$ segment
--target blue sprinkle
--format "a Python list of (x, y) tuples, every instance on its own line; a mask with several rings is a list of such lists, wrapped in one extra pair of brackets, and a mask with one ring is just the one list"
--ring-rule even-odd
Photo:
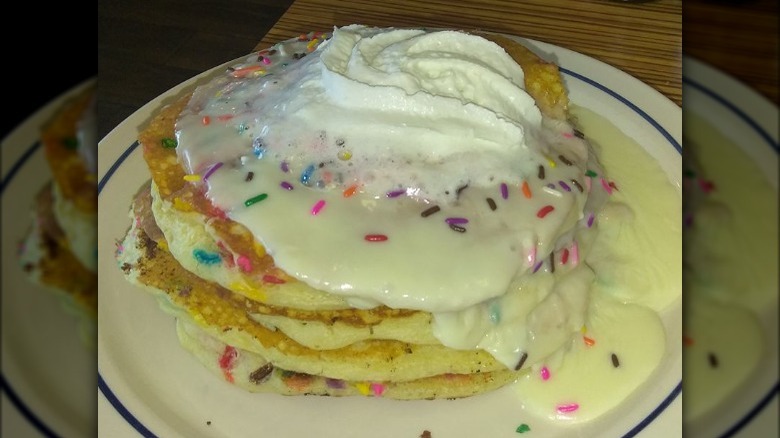
[(221, 262), (221, 256), (217, 253), (209, 252), (201, 249), (197, 249), (193, 251), (193, 255), (198, 262), (205, 265), (212, 265), (217, 264)]
[(499, 301), (494, 301), (490, 304), (489, 309), (489, 315), (490, 319), (493, 324), (497, 324), (500, 322), (501, 318), (500, 306), (498, 302)]
[(248, 128), (248, 127), (245, 123), (241, 123), (238, 127), (238, 132), (239, 134), (243, 134)]
[(300, 180), (301, 183), (305, 185), (309, 185), (310, 180), (315, 170), (315, 167), (313, 163), (306, 168), (305, 169), (301, 175)]
[(263, 143), (261, 138), (258, 137), (253, 140), (253, 148), (254, 154), (258, 159), (262, 158), (265, 152), (265, 147)]

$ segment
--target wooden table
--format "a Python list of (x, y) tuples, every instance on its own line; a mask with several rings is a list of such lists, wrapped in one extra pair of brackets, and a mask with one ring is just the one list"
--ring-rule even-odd
[(165, 0), (122, 2), (115, 0), (99, 0), (99, 133), (101, 137), (139, 107), (171, 87), (209, 68), (252, 51), (307, 31), (354, 23), (384, 26), (438, 26), (489, 30), (519, 35), (562, 46), (606, 62), (634, 76), (658, 90), (679, 105), (682, 101), (681, 78), (682, 53), (689, 54), (738, 78), (778, 104), (777, 77), (777, 3), (773, 0), (732, 1), (722, 0), (664, 0), (635, 4), (606, 0), (485, 0), (436, 0), (412, 2), (407, 0), (359, 1), (331, 0), (202, 0), (194, 4), (186, 0)]
[(712, 65), (736, 78), (755, 89), (774, 103), (778, 105), (778, 4), (775, 0), (737, 1), (687, 0), (683, 11), (684, 25), (684, 53)]
[(255, 49), (260, 49), (311, 30), (330, 30), (335, 27), (356, 23), (375, 26), (411, 27), (415, 26), (444, 27), (468, 30), (475, 29), (505, 33), (538, 40), (567, 48), (605, 62), (632, 75), (656, 89), (680, 106), (682, 101), (681, 76), (682, 56), (682, 2), (678, 0), (662, 0), (646, 3), (633, 3), (599, 0), (531, 0), (525, 1), (489, 0), (485, 1), (463, 0), (432, 0), (428, 1), (392, 0), (375, 1), (371, 0), (296, 0)]

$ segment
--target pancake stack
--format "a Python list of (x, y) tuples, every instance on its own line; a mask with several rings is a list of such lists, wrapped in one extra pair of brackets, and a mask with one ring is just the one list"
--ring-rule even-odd
[[(189, 123), (216, 129), (207, 142), (228, 151), (233, 145), (225, 132), (245, 134), (248, 125), (236, 115), (251, 104), (229, 96), (237, 89), (254, 90), (272, 101), (275, 85), (286, 92), (307, 93), (288, 84), (319, 70), (320, 59), (334, 54), (341, 43), (355, 36), (367, 39), (393, 31), (352, 26), (341, 29), (341, 41), (319, 32), (306, 34), (247, 57), (214, 82), (160, 110), (138, 137), (152, 178), (135, 196), (130, 213), (132, 225), (117, 249), (117, 262), (129, 281), (156, 295), (162, 309), (176, 318), (178, 339), (198, 360), (226, 381), (252, 392), (269, 392), (289, 395), (380, 396), (398, 399), (460, 398), (490, 391), (510, 383), (540, 361), (562, 353), (583, 324), (592, 272), (578, 261), (577, 239), (591, 230), (586, 211), (596, 211), (605, 200), (586, 181), (585, 172), (601, 171), (593, 154), (567, 116), (568, 99), (556, 65), (543, 60), (522, 44), (504, 37), (451, 32), (443, 36), (495, 51), (502, 62), (519, 65), (524, 73), (521, 84), (555, 134), (564, 134), (543, 151), (544, 164), (532, 163), (533, 179), (489, 186), (461, 183), (456, 191), (442, 191), (442, 206), (400, 189), (380, 196), (343, 174), (328, 174), (328, 169), (339, 164), (336, 159), (316, 165), (281, 158), (259, 135), (245, 135), (238, 148), (245, 148), (238, 158), (200, 166), (185, 152)], [(550, 230), (551, 238), (541, 239), (525, 252), (512, 244), (514, 275), (498, 295), (468, 303), (463, 300), (445, 309), (411, 293), (394, 294), (392, 284), (408, 281), (447, 285), (446, 278), (430, 277), (428, 264), (410, 278), (404, 267), (373, 258), (374, 248), (395, 243), (395, 236), (371, 229), (377, 223), (364, 218), (349, 225), (361, 236), (358, 243), (329, 243), (318, 263), (388, 284), (382, 293), (368, 297), (350, 291), (353, 284), (321, 281), (312, 274), (289, 266), (269, 235), (254, 233), (254, 225), (212, 196), (219, 180), (226, 174), (240, 184), (261, 183), (271, 171), (248, 171), (243, 167), (250, 159), (291, 178), (273, 182), (278, 192), (323, 199), (306, 205), (306, 218), (324, 219), (350, 201), (370, 209), (389, 198), (400, 198), (402, 215), (412, 210), (415, 221), (452, 209), (479, 204), (483, 215), (507, 207), (509, 200), (522, 200), (536, 222), (557, 209), (566, 211)], [(471, 236), (477, 219), (447, 218), (445, 236)], [(277, 192), (267, 191), (240, 201), (245, 209), (268, 206)], [(225, 101), (234, 112), (210, 113), (203, 98)], [(316, 226), (295, 228), (292, 239), (306, 239), (324, 231)], [(336, 261), (355, 256), (364, 272)], [(544, 190), (566, 203), (544, 205)], [(351, 160), (345, 149), (338, 157), (342, 162)], [(476, 275), (474, 284), (490, 283)], [(528, 219), (528, 227), (535, 231), (537, 224)], [(452, 328), (470, 333), (452, 334)]]
[(97, 145), (95, 131), (95, 88), (91, 87), (65, 102), (42, 129), (41, 141), (47, 163), (52, 173), (52, 180), (44, 186), (36, 196), (33, 209), (34, 222), (20, 249), (22, 266), (32, 280), (45, 286), (61, 297), (65, 307), (80, 318), (85, 341), (89, 343), (93, 341), (97, 308), (96, 238), (97, 234), (96, 170), (95, 163)]

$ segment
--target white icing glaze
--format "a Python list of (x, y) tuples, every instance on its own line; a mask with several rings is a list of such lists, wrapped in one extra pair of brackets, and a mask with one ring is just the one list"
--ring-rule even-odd
[[(316, 288), (345, 296), (354, 307), (388, 306), (433, 311), (435, 334), (443, 344), (459, 348), (484, 348), (511, 369), (527, 354), (527, 366), (559, 349), (582, 324), (593, 274), (587, 266), (574, 262), (579, 240), (592, 242), (590, 222), (611, 190), (594, 155), (567, 123), (539, 117), (522, 88), (522, 70), (497, 46), (478, 37), (453, 32), (389, 31), (350, 27), (297, 62), (289, 58), (316, 45), (306, 41), (287, 43), (250, 57), (217, 80), (197, 90), (177, 124), (178, 155), (188, 171), (207, 176), (207, 196), (232, 219), (243, 224), (260, 240), (282, 270)], [(453, 231), (446, 219), (468, 220), (457, 225), (466, 232)], [(341, 193), (358, 181), (361, 187), (353, 197)], [(386, 235), (387, 241), (368, 242), (364, 235)], [(435, 204), (442, 210), (425, 218), (420, 214)], [(248, 206), (244, 203), (260, 194), (268, 196)], [(491, 197), (497, 208), (492, 210), (486, 199)], [(538, 175), (539, 165), (544, 167), (544, 179)]]
[(768, 348), (778, 348), (768, 341), (758, 316), (776, 307), (778, 288), (777, 268), (778, 260), (778, 234), (777, 181), (770, 182), (740, 148), (698, 115), (686, 113), (686, 165), (689, 170), (685, 180), (687, 227), (685, 231), (686, 343), (683, 350), (685, 371), (684, 390), (686, 397), (684, 420), (688, 423), (705, 418), (724, 406), (755, 373)]

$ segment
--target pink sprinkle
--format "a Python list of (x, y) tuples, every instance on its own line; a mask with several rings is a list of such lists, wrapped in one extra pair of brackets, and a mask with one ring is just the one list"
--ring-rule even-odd
[(244, 272), (249, 272), (252, 270), (252, 266), (251, 261), (248, 257), (244, 255), (241, 255), (237, 257), (236, 262), (240, 269)]
[(565, 133), (562, 135), (566, 138), (572, 138), (575, 136), (571, 133), (567, 133), (569, 132)]
[(536, 245), (534, 245), (529, 252), (527, 259), (528, 263), (529, 266), (533, 266), (536, 260), (537, 250), (537, 249)]
[(208, 171), (204, 174), (203, 179), (203, 180), (207, 180), (214, 172), (223, 166), (223, 162), (218, 162), (208, 169)]
[(608, 183), (604, 178), (600, 178), (601, 184), (602, 186), (609, 195), (611, 195), (613, 190)]
[(377, 383), (372, 383), (370, 386), (371, 390), (375, 396), (379, 397), (382, 396), (382, 395), (385, 390), (385, 386), (383, 384)]
[(561, 257), (561, 264), (565, 265), (567, 263), (569, 256), (569, 250), (565, 248), (564, 247)]
[(325, 200), (318, 200), (314, 205), (311, 210), (311, 214), (315, 216), (319, 214), (324, 207), (326, 203)]
[(592, 178), (590, 177), (586, 177), (585, 180), (587, 191), (590, 192), (592, 187)]
[(704, 179), (700, 179), (698, 180), (700, 188), (704, 193), (708, 193), (712, 192), (715, 188), (715, 186), (713, 182)]
[(388, 236), (387, 236), (383, 234), (368, 234), (364, 236), (364, 240), (371, 242), (383, 242), (388, 240)]
[(550, 374), (549, 370), (546, 366), (541, 368), (540, 373), (542, 380), (546, 381), (549, 380), (550, 376)]
[(262, 277), (263, 281), (267, 283), (274, 284), (282, 284), (286, 283), (285, 280), (269, 274), (267, 274)]
[(592, 227), (594, 220), (594, 214), (592, 213), (590, 213), (588, 218), (587, 223), (588, 228)]
[(451, 217), (444, 220), (448, 224), (457, 224), (455, 225), (461, 224), (465, 224), (469, 222), (469, 220), (465, 218), (459, 217)]
[(270, 58), (266, 57), (262, 57), (262, 63), (266, 65), (271, 64), (271, 62)]
[(557, 411), (560, 413), (570, 413), (575, 411), (579, 409), (579, 405), (576, 403), (572, 403), (568, 404), (565, 404), (557, 406)]
[(501, 191), (501, 195), (503, 199), (508, 199), (509, 192), (508, 191), (508, 187), (505, 183), (501, 183), (500, 189)]
[(578, 246), (577, 242), (573, 242), (570, 253), (572, 265), (576, 266), (579, 262), (579, 259)]

